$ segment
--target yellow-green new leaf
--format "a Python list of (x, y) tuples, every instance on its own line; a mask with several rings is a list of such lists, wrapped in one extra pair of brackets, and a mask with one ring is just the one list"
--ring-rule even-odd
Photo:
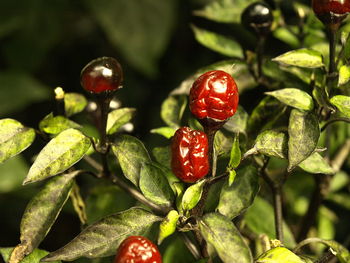
[(171, 235), (175, 232), (178, 219), (179, 219), (179, 215), (177, 211), (175, 210), (171, 210), (163, 220), (161, 223), (159, 228), (158, 245), (160, 245), (163, 240), (167, 237)]
[(234, 138), (234, 139), (231, 150), (230, 156), (230, 160), (228, 165), (228, 169), (230, 170), (234, 169), (240, 164), (241, 158), (241, 151), (239, 145), (239, 134), (236, 134)]
[(277, 247), (267, 251), (259, 257), (256, 261), (256, 263), (305, 263), (303, 260), (291, 251), (286, 248), (282, 247)]
[(108, 134), (112, 134), (116, 132), (125, 124), (129, 122), (134, 116), (136, 112), (136, 109), (132, 108), (121, 108), (113, 111), (108, 114), (107, 125), (106, 129), (107, 133)]
[(15, 120), (11, 119), (2, 119), (0, 122), (0, 163), (1, 163), (10, 158), (18, 154), (23, 151), (31, 145), (35, 138), (35, 133), (34, 129), (25, 127), (19, 122)]
[(350, 98), (349, 96), (339, 95), (335, 95), (337, 96), (333, 96), (330, 100), (331, 104), (332, 104), (337, 107), (338, 110), (347, 117), (350, 118)]
[(340, 67), (339, 72), (339, 77), (338, 84), (339, 86), (344, 85), (348, 83), (350, 79), (350, 66), (346, 65), (344, 65)]
[(274, 97), (281, 102), (287, 105), (301, 110), (310, 111), (314, 108), (314, 103), (312, 97), (307, 93), (301, 90), (293, 88), (284, 88), (286, 89), (282, 89), (270, 92), (266, 92), (265, 94), (269, 95)]
[(28, 174), (23, 183), (23, 184), (27, 184), (33, 182), (39, 181), (58, 174), (63, 172), (72, 166), (84, 157), (85, 154), (88, 150), (91, 144), (91, 140), (79, 131), (74, 129), (67, 129), (58, 135), (49, 142), (41, 151), (36, 159), (34, 163), (31, 167)]
[(78, 124), (74, 122), (63, 116), (55, 116), (51, 113), (45, 117), (39, 124), (39, 129), (44, 132), (48, 134), (56, 135), (65, 130), (71, 128), (73, 128), (78, 129), (82, 127)]
[(86, 98), (82, 95), (78, 93), (65, 93), (64, 98), (65, 108), (65, 112), (68, 117), (72, 116), (73, 115), (79, 113), (84, 110), (87, 104), (88, 103)]
[(293, 50), (285, 53), (273, 59), (273, 61), (288, 65), (301, 67), (308, 68), (317, 68), (322, 67), (324, 66), (322, 54), (319, 52), (314, 50), (308, 49), (299, 49), (297, 50)]
[(200, 199), (202, 195), (204, 185), (206, 181), (204, 180), (201, 181), (196, 183), (187, 188), (182, 198), (182, 206), (183, 210), (187, 211), (190, 210), (196, 206), (200, 200)]

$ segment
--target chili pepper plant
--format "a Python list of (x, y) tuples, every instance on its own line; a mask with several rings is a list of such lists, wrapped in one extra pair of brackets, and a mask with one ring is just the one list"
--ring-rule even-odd
[[(189, 77), (172, 90), (159, 108), (163, 126), (153, 128), (150, 132), (154, 138), (159, 138), (159, 145), (151, 149), (138, 137), (124, 128), (131, 124), (136, 113), (142, 119), (142, 112), (138, 112), (132, 107), (113, 107), (120, 88), (129, 86), (123, 80), (123, 67), (114, 57), (95, 58), (81, 70), (81, 93), (69, 93), (60, 88), (55, 89), (55, 104), (51, 113), (41, 120), (37, 127), (27, 127), (17, 120), (8, 118), (0, 119), (0, 161), (4, 162), (25, 150), (38, 138), (46, 144), (35, 157), (23, 184), (42, 184), (40, 191), (32, 197), (24, 211), (19, 229), (20, 239), (17, 246), (0, 250), (5, 262), (162, 262), (166, 263), (205, 262), (245, 263), (258, 262), (300, 263), (305, 262), (350, 262), (349, 246), (350, 242), (349, 214), (350, 200), (349, 186), (350, 120), (350, 26), (347, 15), (350, 10), (350, 0), (314, 0), (307, 4), (303, 1), (222, 1), (218, 0), (193, 13), (211, 23), (232, 29), (232, 35), (211, 31), (195, 24), (191, 25), (197, 42), (224, 58), (195, 72), (188, 72)], [(54, 251), (44, 251), (40, 245), (59, 216), (61, 211), (69, 202), (81, 223), (80, 233), (66, 244)], [(98, 136), (88, 136), (85, 128), (74, 120), (77, 114), (87, 116), (99, 131)], [(103, 191), (80, 191), (88, 179), (88, 187), (100, 187)], [(102, 196), (112, 192), (112, 201), (105, 207)], [(273, 49), (275, 45), (283, 46), (284, 51), (277, 54)], [(290, 5), (292, 13), (285, 13), (285, 5)]]

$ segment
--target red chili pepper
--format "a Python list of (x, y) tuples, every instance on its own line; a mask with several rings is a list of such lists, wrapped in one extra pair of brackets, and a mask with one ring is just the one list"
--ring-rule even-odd
[(121, 66), (116, 59), (109, 57), (103, 57), (93, 60), (86, 65), (81, 72), (81, 84), (86, 91), (93, 93), (98, 93), (114, 91), (120, 88), (121, 83), (123, 79), (123, 74)]
[(350, 12), (350, 0), (313, 0), (312, 3), (312, 7), (316, 15), (323, 23), (328, 24), (339, 24), (346, 16), (346, 14)]
[(239, 98), (237, 86), (230, 74), (220, 70), (208, 71), (202, 75), (194, 82), (190, 91), (190, 109), (193, 115), (198, 119), (202, 119), (207, 118), (219, 121), (224, 121), (235, 114), (238, 106), (238, 102)]
[(156, 245), (146, 238), (142, 236), (130, 236), (124, 240), (121, 244), (118, 249), (117, 254), (114, 260), (114, 263), (162, 263), (161, 255)]
[(192, 183), (198, 180), (208, 174), (210, 165), (209, 166), (208, 151), (208, 140), (206, 135), (204, 132), (193, 130), (188, 127), (183, 127), (177, 130), (172, 140), (171, 147), (172, 156), (171, 163), (173, 173), (184, 182)]

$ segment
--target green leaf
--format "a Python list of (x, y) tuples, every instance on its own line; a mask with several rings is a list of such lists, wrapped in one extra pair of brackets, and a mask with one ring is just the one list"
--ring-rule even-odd
[(283, 113), (283, 109), (285, 108), (285, 105), (281, 104), (278, 100), (272, 97), (268, 96), (264, 97), (260, 102), (254, 109), (248, 120), (247, 132), (251, 135), (250, 136), (254, 138), (261, 132), (259, 131), (266, 129), (266, 125), (267, 127), (277, 116), (278, 118), (278, 113)]
[(176, 129), (169, 127), (159, 127), (161, 128), (152, 129), (150, 132), (152, 133), (161, 135), (168, 139), (169, 139), (175, 134), (176, 130)]
[(163, 147), (155, 147), (152, 151), (152, 153), (158, 163), (167, 168), (170, 169), (171, 159), (171, 151), (170, 146), (167, 146)]
[(22, 152), (31, 145), (35, 138), (35, 133), (34, 129), (25, 127), (19, 122), (15, 120), (11, 119), (1, 119), (0, 122), (0, 163), (1, 163), (10, 158)]
[(328, 163), (319, 153), (315, 152), (312, 154), (306, 159), (299, 164), (299, 167), (303, 169), (305, 171), (314, 174), (330, 174), (328, 175), (334, 174), (334, 170), (332, 168)]
[(89, 225), (90, 224), (99, 220), (109, 215), (119, 212), (123, 211), (131, 207), (135, 204), (135, 200), (127, 193), (120, 189), (116, 186), (112, 185), (108, 182), (99, 180), (99, 182), (94, 183), (93, 187), (89, 189), (89, 194), (85, 200), (86, 208), (86, 212)]
[(47, 178), (58, 174), (63, 172), (72, 166), (84, 157), (85, 154), (88, 150), (91, 144), (91, 140), (79, 131), (74, 129), (67, 129), (58, 135), (49, 142), (41, 151), (37, 157), (34, 163), (31, 167), (26, 178), (22, 184), (26, 184), (46, 179)]
[(126, 0), (116, 1), (102, 0), (98, 2), (94, 0), (83, 1), (88, 9), (95, 18), (111, 43), (122, 56), (127, 60), (128, 64), (133, 66), (140, 71), (148, 75), (154, 75), (156, 72), (156, 63), (166, 48), (171, 36), (171, 32), (176, 18), (177, 1), (171, 0), (164, 1), (162, 0)]
[(230, 170), (234, 169), (240, 164), (241, 160), (241, 151), (239, 145), (239, 136), (237, 133), (234, 138), (230, 155), (230, 161), (229, 159), (228, 169)]
[(286, 43), (292, 47), (292, 48), (296, 48), (300, 46), (299, 40), (298, 39), (296, 35), (291, 32), (291, 31), (284, 27), (279, 27), (275, 29), (272, 31), (274, 37)]
[(175, 232), (177, 224), (177, 222), (179, 218), (180, 217), (178, 212), (175, 210), (171, 210), (163, 220), (161, 223), (159, 228), (158, 245), (160, 245), (165, 238), (171, 235)]
[(337, 96), (333, 96), (330, 100), (331, 104), (332, 104), (337, 107), (338, 110), (347, 117), (350, 118), (350, 98), (349, 96), (339, 95), (335, 95)]
[(312, 97), (307, 93), (301, 90), (293, 88), (284, 88), (286, 89), (282, 89), (271, 92), (266, 92), (265, 94), (269, 95), (274, 97), (281, 102), (287, 105), (297, 109), (308, 111), (312, 110), (314, 107), (314, 105)]
[(220, 214), (216, 213), (210, 213), (203, 216), (199, 223), (199, 228), (202, 235), (207, 242), (214, 247), (220, 258), (224, 263), (230, 263), (234, 262), (239, 263), (245, 263), (247, 262), (252, 263), (253, 259), (249, 248), (245, 242), (237, 229), (233, 223), (226, 217)]
[(277, 247), (271, 249), (267, 251), (261, 255), (259, 257), (256, 261), (256, 263), (305, 263), (303, 260), (291, 251), (286, 248), (282, 247)]
[(234, 182), (230, 187), (228, 183), (225, 183), (221, 191), (219, 203), (217, 207), (217, 211), (230, 219), (233, 219), (241, 213), (253, 203), (254, 199), (258, 192), (260, 187), (259, 184), (259, 177), (256, 168), (251, 165), (239, 169), (237, 172), (237, 175)]
[(58, 134), (67, 129), (72, 128), (78, 129), (82, 127), (78, 124), (74, 122), (63, 116), (55, 116), (51, 113), (45, 117), (39, 124), (39, 129), (45, 133), (54, 135)]
[(178, 95), (180, 96), (170, 96), (162, 103), (161, 110), (161, 117), (164, 122), (170, 127), (176, 129), (180, 127), (180, 122), (186, 106), (187, 102), (187, 96), (183, 95)]
[(213, 1), (206, 6), (201, 10), (196, 10), (194, 13), (195, 15), (204, 17), (210, 20), (215, 21), (221, 23), (240, 23), (241, 13), (250, 3), (254, 2), (254, 0), (220, 0), (216, 1)]
[(136, 112), (136, 108), (120, 108), (108, 113), (108, 117), (106, 130), (109, 135), (114, 133), (118, 131), (123, 125), (131, 121), (131, 120), (134, 116)]
[(314, 151), (317, 145), (319, 139), (320, 133), (319, 123), (317, 117), (314, 113), (310, 112), (308, 113), (293, 109), (290, 114), (288, 130), (289, 135), (288, 148), (288, 162), (289, 160), (288, 170), (290, 171), (299, 164), (310, 156)]
[(84, 229), (79, 235), (63, 247), (51, 253), (42, 260), (45, 262), (59, 260), (71, 261), (80, 257), (95, 258), (114, 255), (120, 243), (127, 237), (131, 235), (144, 235), (147, 230), (156, 222), (162, 219), (141, 208), (130, 208), (129, 210), (106, 217)]
[(203, 192), (203, 188), (206, 182), (205, 180), (202, 180), (194, 184), (187, 188), (183, 195), (182, 200), (182, 206), (183, 210), (188, 211), (192, 209), (197, 205), (201, 198)]
[[(49, 254), (49, 252), (43, 250), (37, 249), (35, 249), (32, 253), (25, 257), (20, 263), (40, 263), (42, 258)], [(7, 263), (14, 248), (0, 248), (0, 253), (2, 256), (5, 262)], [(53, 261), (53, 263), (61, 263), (61, 261)]]
[(214, 51), (226, 56), (231, 57), (243, 57), (243, 52), (241, 46), (234, 40), (222, 35), (196, 27), (196, 26), (192, 25), (192, 29), (195, 35), (196, 40), (201, 44), (206, 47)]
[(17, 155), (17, 156), (8, 160), (4, 163), (0, 165), (0, 194), (9, 193), (18, 189), (22, 187), (22, 183), (24, 179), (27, 174), (29, 167), (26, 161), (22, 155)]
[(45, 186), (28, 204), (21, 220), (20, 232), (21, 232), (20, 238), (21, 242), (14, 250), (11, 256), (11, 260), (14, 260), (19, 263), (24, 257), (32, 252), (36, 248), (45, 237), (51, 228), (68, 198), (74, 181), (73, 178), (81, 171), (76, 171), (71, 173), (57, 176), (50, 180)]
[(115, 143), (112, 147), (113, 152), (118, 160), (125, 177), (131, 181), (134, 185), (138, 186), (140, 177), (141, 167), (143, 163), (151, 163), (150, 157), (144, 145), (140, 140), (135, 137), (128, 135), (121, 135), (116, 138)]
[[(274, 211), (272, 206), (266, 201), (257, 195), (253, 203), (247, 210), (245, 214), (244, 220), (248, 229), (255, 233), (258, 236), (262, 234), (266, 234), (271, 239), (276, 239), (274, 223)], [(284, 242), (287, 247), (295, 247), (295, 241), (292, 233), (287, 224), (283, 221)], [(263, 218), (265, 220), (260, 220)]]
[(234, 170), (229, 170), (228, 174), (229, 172), (229, 176), (228, 185), (230, 187), (233, 183), (237, 175), (236, 171)]
[(29, 105), (38, 102), (42, 101), (48, 98), (50, 93), (48, 88), (38, 81), (31, 76), (26, 73), (21, 72), (9, 71), (3, 72), (3, 70), (0, 74), (0, 116), (5, 116), (11, 113), (20, 111)]
[(173, 202), (175, 198), (172, 190), (170, 186), (166, 177), (161, 169), (154, 165), (149, 163), (145, 163), (141, 165), (139, 184), (140, 189), (146, 198), (156, 204), (166, 207), (170, 207)]
[(236, 112), (234, 116), (230, 118), (229, 119), (224, 125), (223, 128), (229, 131), (236, 133), (241, 133), (245, 134), (246, 132), (248, 119), (249, 115), (247, 113), (243, 108), (243, 107), (239, 105)]
[(322, 67), (324, 66), (322, 54), (319, 52), (314, 50), (308, 49), (300, 49), (296, 50), (293, 50), (285, 53), (273, 59), (273, 61), (274, 61), (288, 65), (301, 67), (306, 68), (317, 68)]
[(65, 107), (65, 112), (68, 117), (72, 116), (73, 115), (79, 113), (84, 110), (88, 103), (86, 98), (82, 95), (78, 93), (65, 93), (64, 99)]
[(279, 132), (272, 130), (267, 130), (258, 135), (258, 136), (255, 142), (255, 144), (253, 148), (249, 150), (244, 154), (245, 158), (250, 155), (253, 154), (259, 153), (271, 157), (286, 158), (288, 149), (287, 148), (287, 137), (283, 132)]
[(346, 65), (344, 65), (340, 67), (339, 72), (339, 77), (338, 84), (339, 86), (344, 85), (348, 83), (350, 79), (350, 66)]

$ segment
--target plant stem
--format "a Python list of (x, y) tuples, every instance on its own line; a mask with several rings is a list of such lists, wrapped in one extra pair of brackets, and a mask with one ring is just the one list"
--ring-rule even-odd
[(336, 72), (336, 62), (335, 57), (336, 49), (337, 29), (333, 28), (330, 28), (329, 31), (330, 35), (329, 44), (329, 69), (328, 74), (330, 75), (335, 72)]
[(108, 143), (108, 139), (106, 131), (108, 115), (110, 99), (109, 97), (102, 95), (102, 96), (98, 98), (98, 100), (100, 111), (100, 123), (99, 127), (100, 139), (99, 149), (100, 151), (102, 164), (103, 166), (103, 175), (108, 177), (110, 174), (107, 158), (109, 149)]
[[(142, 193), (141, 193), (137, 190), (123, 181), (122, 179), (117, 176), (111, 173), (110, 177), (111, 181), (123, 190), (128, 193), (134, 198), (143, 204), (147, 206), (153, 210), (155, 212), (161, 215), (165, 215), (172, 209), (169, 207), (163, 207), (156, 204), (155, 204), (144, 197)], [(102, 166), (92, 158), (88, 156), (85, 156), (84, 159), (85, 161), (98, 171), (101, 172), (103, 168), (103, 166)]]
[(263, 55), (265, 43), (265, 36), (259, 35), (256, 51), (257, 57), (258, 75), (258, 80), (260, 80), (263, 74), (262, 69), (263, 59)]
[(273, 198), (274, 213), (275, 225), (275, 230), (276, 238), (282, 242), (283, 243), (284, 242), (283, 223), (282, 194), (283, 181), (279, 182), (276, 182), (270, 178), (266, 172), (267, 167), (269, 160), (268, 158), (264, 163), (260, 170), (260, 173), (262, 177), (270, 188), (272, 192)]
[(180, 233), (180, 235), (186, 246), (195, 258), (197, 260), (199, 260), (201, 257), (201, 253), (198, 249), (197, 247), (188, 236), (184, 233)]
[(348, 123), (350, 123), (350, 119), (349, 118), (341, 117), (336, 117), (338, 118), (334, 118), (326, 122), (321, 129), (321, 132), (325, 131), (327, 127), (331, 124), (335, 122), (342, 121)]

